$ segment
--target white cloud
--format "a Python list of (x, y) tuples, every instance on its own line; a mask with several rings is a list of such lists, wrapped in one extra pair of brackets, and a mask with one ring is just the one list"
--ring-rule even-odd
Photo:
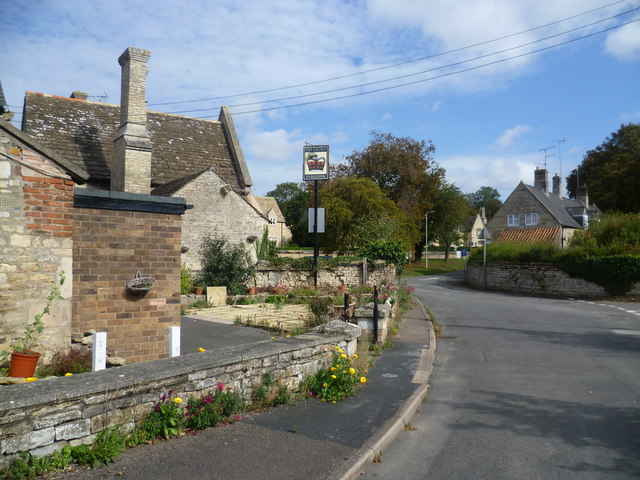
[(625, 25), (625, 26), (611, 33), (607, 38), (605, 47), (607, 52), (619, 59), (627, 61), (631, 61), (640, 59), (640, 23), (636, 23)]
[(623, 113), (619, 116), (621, 122), (625, 123), (630, 122), (636, 122), (640, 121), (640, 110), (637, 110), (639, 111), (628, 113)]
[(496, 140), (495, 144), (500, 148), (506, 148), (512, 145), (515, 140), (532, 129), (529, 125), (519, 125), (521, 124), (515, 126), (504, 131), (502, 135)]

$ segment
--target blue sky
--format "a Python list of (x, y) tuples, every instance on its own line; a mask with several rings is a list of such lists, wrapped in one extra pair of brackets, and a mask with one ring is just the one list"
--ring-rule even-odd
[[(98, 100), (119, 104), (120, 68), (116, 60), (128, 45), (152, 51), (147, 94), (149, 109), (168, 112), (207, 109), (183, 114), (216, 119), (220, 104), (230, 105), (254, 183), (254, 194), (263, 195), (280, 182), (301, 182), (303, 143), (330, 144), (332, 164), (368, 144), (372, 130), (434, 142), (436, 162), (446, 170), (447, 179), (469, 194), (484, 185), (497, 188), (504, 200), (520, 180), (532, 184), (534, 167), (544, 165), (545, 155), (540, 149), (553, 146), (546, 161), (551, 175), (561, 171), (563, 177), (581, 161), (585, 152), (599, 145), (623, 123), (640, 122), (640, 0), (555, 0), (549, 3), (536, 0), (372, 0), (368, 1), (318, 0), (191, 0), (176, 2), (165, 0), (49, 0), (0, 0), (0, 82), (18, 124), (25, 90), (65, 96), (82, 89)], [(335, 89), (344, 90), (288, 100), (276, 100)], [(323, 102), (296, 106), (292, 104), (318, 100)]]

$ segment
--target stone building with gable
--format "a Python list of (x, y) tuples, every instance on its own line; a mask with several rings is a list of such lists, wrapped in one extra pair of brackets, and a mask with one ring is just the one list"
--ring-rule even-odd
[[(230, 112), (227, 107), (222, 107), (217, 121), (151, 111), (147, 110), (145, 99), (148, 51), (129, 48), (120, 59), (122, 70), (122, 98), (121, 106), (89, 101), (86, 93), (74, 91), (69, 98), (27, 91), (25, 98), (22, 130), (29, 134), (88, 174), (86, 188), (120, 190), (123, 174), (114, 167), (114, 153), (127, 142), (145, 161), (129, 161), (128, 172), (129, 184), (124, 191), (186, 199), (193, 207), (184, 214), (182, 229), (182, 261), (197, 271), (200, 267), (198, 251), (203, 235), (214, 232), (222, 235), (232, 243), (243, 243), (255, 257), (253, 243), (261, 234), (268, 221), (252, 193), (252, 181)], [(122, 127), (121, 112), (126, 112), (134, 119), (129, 124), (125, 142)]]
[(270, 241), (274, 242), (277, 247), (285, 247), (291, 240), (293, 236), (291, 230), (286, 224), (286, 220), (279, 207), (277, 200), (273, 197), (269, 197), (257, 196), (256, 199), (262, 211), (268, 219), (268, 233)]

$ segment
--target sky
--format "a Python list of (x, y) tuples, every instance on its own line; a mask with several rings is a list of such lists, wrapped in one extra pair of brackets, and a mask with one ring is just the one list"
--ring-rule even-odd
[(87, 92), (91, 100), (117, 104), (120, 100), (120, 54), (129, 46), (151, 51), (147, 89), (148, 109), (216, 120), (221, 104), (230, 106), (257, 195), (264, 195), (281, 182), (302, 182), (303, 144), (329, 144), (331, 164), (344, 162), (345, 157), (368, 146), (373, 131), (432, 142), (436, 149), (432, 160), (446, 170), (446, 179), (468, 194), (486, 185), (497, 189), (504, 200), (521, 180), (532, 185), (534, 168), (546, 165), (550, 173), (565, 177), (581, 162), (586, 151), (596, 148), (623, 124), (640, 122), (640, 0), (369, 0), (91, 0), (0, 0), (0, 83), (19, 128), (25, 90), (68, 97), (74, 89)]

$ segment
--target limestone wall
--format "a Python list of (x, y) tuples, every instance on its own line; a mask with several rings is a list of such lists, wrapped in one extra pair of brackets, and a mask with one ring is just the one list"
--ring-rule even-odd
[[(491, 290), (497, 290), (535, 295), (561, 297), (603, 298), (608, 296), (606, 290), (601, 286), (579, 278), (574, 278), (550, 264), (542, 263), (499, 263), (489, 262), (487, 266), (487, 272), (486, 287)], [(483, 288), (484, 284), (483, 264), (474, 262), (467, 265), (467, 283), (477, 288)], [(628, 295), (640, 295), (640, 283), (639, 281)]]
[(328, 366), (334, 346), (346, 347), (345, 337), (335, 335), (327, 336), (309, 334), (250, 345), (223, 348), (213, 352), (207, 352), (113, 368), (97, 372), (0, 387), (0, 468), (7, 465), (23, 451), (39, 456), (49, 454), (65, 446), (92, 442), (97, 433), (108, 427), (120, 424), (125, 431), (130, 431), (159, 400), (162, 394), (170, 390), (185, 400), (192, 396), (200, 397), (214, 392), (219, 381), (240, 391), (248, 397), (251, 391), (261, 383), (264, 374), (271, 373), (276, 381), (295, 389), (304, 377)]

